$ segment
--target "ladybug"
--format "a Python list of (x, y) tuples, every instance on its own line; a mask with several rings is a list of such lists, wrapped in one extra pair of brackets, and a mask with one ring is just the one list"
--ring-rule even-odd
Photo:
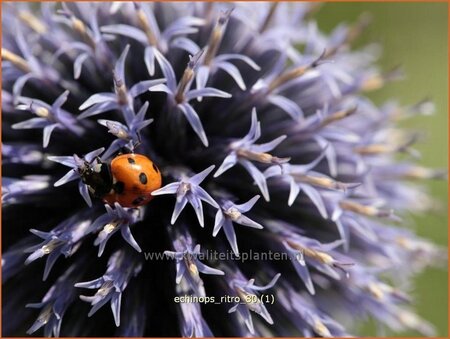
[(150, 194), (155, 190), (160, 188), (162, 183), (161, 173), (155, 164), (148, 158), (141, 154), (130, 153), (116, 156), (109, 164), (104, 162), (97, 158), (97, 164), (84, 167), (80, 174), (83, 182), (87, 185), (90, 192), (93, 196), (101, 199), (112, 206), (117, 201), (122, 207), (138, 207), (146, 204), (154, 197)]

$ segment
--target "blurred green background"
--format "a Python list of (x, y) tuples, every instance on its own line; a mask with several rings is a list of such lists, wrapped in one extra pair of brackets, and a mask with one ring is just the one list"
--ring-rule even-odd
[[(372, 17), (372, 23), (356, 44), (362, 45), (369, 42), (379, 42), (383, 47), (383, 54), (379, 62), (383, 69), (388, 70), (400, 64), (406, 75), (405, 80), (392, 83), (368, 95), (377, 103), (382, 103), (390, 98), (397, 98), (401, 104), (413, 104), (427, 97), (431, 98), (436, 106), (435, 114), (427, 117), (420, 116), (402, 123), (405, 127), (419, 129), (425, 133), (425, 139), (414, 147), (422, 152), (421, 165), (437, 168), (448, 168), (448, 53), (447, 24), (448, 16), (447, 3), (372, 3), (325, 3), (316, 15), (319, 26), (323, 31), (328, 32), (341, 22), (353, 23), (361, 13), (368, 12)], [(413, 293), (418, 313), (437, 327), (437, 336), (448, 337), (448, 278), (446, 269), (428, 269), (417, 278)], [(447, 182), (431, 181), (427, 186), (433, 197), (442, 201), (442, 211), (415, 217), (417, 233), (447, 248), (448, 240), (448, 205)], [(368, 324), (360, 335), (376, 335), (374, 325)], [(400, 333), (401, 336), (420, 336), (419, 332)]]

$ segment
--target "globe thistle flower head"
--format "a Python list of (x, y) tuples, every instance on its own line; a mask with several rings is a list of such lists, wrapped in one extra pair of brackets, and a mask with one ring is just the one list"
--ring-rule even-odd
[[(3, 3), (2, 62), (3, 159), (2, 198), (4, 241), (2, 260), (4, 335), (64, 336), (258, 336), (301, 336), (342, 337), (356, 334), (359, 325), (369, 317), (393, 331), (413, 330), (432, 336), (434, 327), (414, 313), (413, 299), (409, 294), (410, 279), (424, 268), (442, 262), (444, 250), (408, 230), (408, 212), (427, 211), (433, 201), (414, 180), (446, 179), (446, 172), (418, 166), (418, 155), (413, 146), (420, 136), (399, 127), (398, 121), (433, 110), (428, 100), (404, 107), (393, 101), (377, 107), (365, 94), (399, 78), (399, 70), (384, 72), (376, 66), (377, 47), (354, 49), (352, 45), (368, 23), (365, 16), (353, 25), (341, 25), (329, 34), (321, 32), (314, 18), (316, 3), (248, 3), (76, 2), (31, 4), (14, 2)], [(147, 204), (126, 205), (106, 196), (126, 195), (138, 198), (141, 192), (154, 198)], [(112, 160), (125, 155), (124, 181), (120, 181)], [(146, 174), (157, 173), (163, 182), (150, 192), (143, 188), (152, 177)], [(133, 159), (131, 153), (153, 160), (146, 168)], [(129, 174), (138, 167), (143, 169), (136, 179)]]

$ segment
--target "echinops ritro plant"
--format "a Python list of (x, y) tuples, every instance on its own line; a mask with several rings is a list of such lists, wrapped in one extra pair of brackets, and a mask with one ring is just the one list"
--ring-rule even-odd
[[(40, 4), (2, 2), (2, 93), (3, 335), (88, 336), (314, 336), (327, 337), (357, 334), (358, 326), (369, 317), (393, 331), (415, 330), (427, 336), (433, 335), (433, 326), (415, 315), (408, 293), (410, 278), (426, 266), (441, 261), (446, 252), (408, 230), (407, 212), (426, 211), (432, 201), (411, 179), (444, 179), (445, 172), (417, 166), (413, 145), (418, 135), (398, 127), (398, 121), (413, 115), (430, 113), (432, 103), (425, 101), (404, 107), (390, 101), (378, 108), (364, 94), (400, 77), (399, 70), (383, 71), (377, 67), (378, 45), (355, 49), (351, 46), (369, 22), (366, 15), (352, 25), (340, 25), (328, 35), (321, 32), (313, 16), (318, 3), (252, 3), (44, 2)], [(98, 173), (120, 154), (142, 154), (153, 160), (155, 173), (161, 173), (162, 184), (146, 205), (141, 198), (132, 206), (123, 206), (117, 201), (103, 201), (86, 178), (87, 171)], [(122, 192), (114, 181), (116, 194), (139, 194), (139, 188)]]

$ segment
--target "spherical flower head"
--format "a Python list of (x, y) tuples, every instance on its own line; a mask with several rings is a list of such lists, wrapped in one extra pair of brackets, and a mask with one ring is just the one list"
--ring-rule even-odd
[[(417, 114), (429, 114), (432, 104), (425, 102), (405, 107), (390, 103), (377, 108), (364, 94), (399, 77), (398, 71), (380, 72), (371, 49), (354, 50), (351, 45), (367, 24), (366, 16), (352, 25), (341, 25), (329, 35), (322, 33), (313, 16), (316, 3), (245, 3), (81, 2), (29, 4), (12, 2), (3, 4), (2, 63), (3, 178), (2, 203), (4, 245), (2, 258), (4, 335), (87, 336), (209, 336), (293, 336), (324, 337), (357, 335), (358, 324), (369, 316), (394, 331), (413, 329), (432, 336), (433, 326), (415, 314), (407, 291), (402, 290), (413, 274), (440, 260), (442, 249), (408, 231), (408, 218), (401, 218), (410, 211), (425, 211), (431, 199), (409, 179), (446, 179), (445, 171), (425, 168), (417, 164), (417, 153), (412, 147), (418, 136), (397, 127), (397, 120)], [(146, 184), (151, 177), (144, 174), (125, 182), (119, 181), (111, 160), (125, 153), (141, 154), (151, 159), (155, 167), (143, 169), (162, 175), (162, 187), (151, 192), (152, 201), (140, 207), (121, 206), (117, 201), (104, 205), (104, 195), (150, 193), (131, 183)], [(351, 321), (340, 324), (341, 314), (349, 314)], [(130, 157), (126, 166), (140, 166)], [(129, 173), (125, 165), (120, 175)]]

